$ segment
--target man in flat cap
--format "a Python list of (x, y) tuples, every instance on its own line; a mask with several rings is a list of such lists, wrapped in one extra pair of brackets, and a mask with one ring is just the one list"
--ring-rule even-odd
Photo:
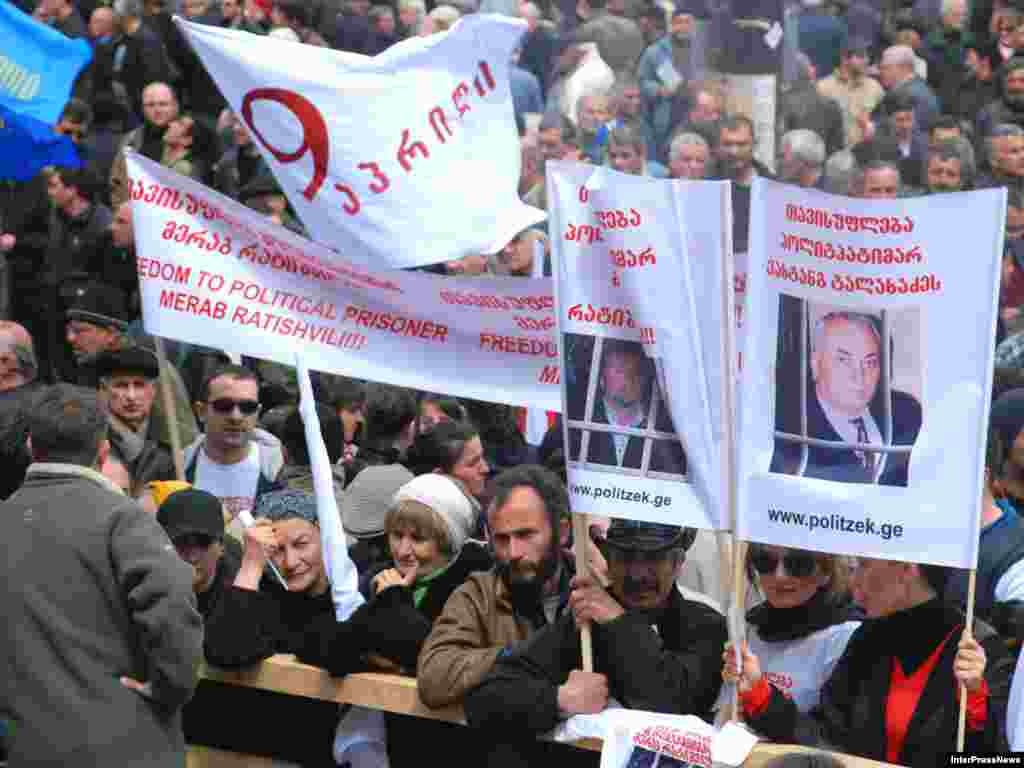
[[(134, 341), (127, 336), (127, 321), (122, 294), (119, 290), (95, 281), (85, 281), (75, 285), (67, 297), (67, 315), (66, 337), (74, 355), (76, 366), (74, 377), (75, 382), (84, 386), (98, 386), (97, 362), (104, 353), (117, 351), (133, 344), (146, 341), (145, 337)], [(189, 397), (179, 372), (168, 361), (159, 367), (170, 378), (175, 404), (174, 420), (177, 426), (182, 445), (187, 445), (196, 439), (199, 434)], [(170, 434), (161, 399), (156, 398), (150, 420), (155, 430), (159, 430), (159, 442), (170, 445)]]
[(175, 469), (169, 446), (159, 440), (162, 431), (153, 422), (152, 416), (159, 374), (158, 359), (154, 353), (144, 348), (132, 345), (101, 353), (96, 362), (101, 399), (107, 404), (111, 456), (125, 466), (131, 479), (130, 494), (136, 497), (147, 482), (175, 479)]
[[(505, 765), (527, 764), (508, 753), (517, 748), (530, 749), (528, 736), (552, 730), (559, 720), (574, 714), (600, 712), (610, 696), (629, 708), (672, 714), (692, 714), (708, 720), (721, 683), (714, 664), (726, 637), (725, 619), (709, 606), (684, 598), (675, 585), (676, 575), (695, 536), (695, 530), (659, 524), (616, 519), (612, 522), (601, 548), (607, 560), (610, 585), (605, 588), (589, 577), (576, 576), (569, 602), (571, 611), (518, 646), (505, 650), (482, 683), (467, 694), (464, 704), (468, 724), (498, 731), (509, 748), (490, 756)], [(593, 627), (594, 673), (580, 670), (581, 652), (578, 627), (588, 621)]]

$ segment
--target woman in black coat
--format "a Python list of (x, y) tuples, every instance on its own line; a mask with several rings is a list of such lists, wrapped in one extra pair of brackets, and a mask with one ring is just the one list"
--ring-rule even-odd
[(728, 682), (738, 682), (745, 719), (759, 732), (777, 741), (794, 741), (903, 765), (927, 768), (944, 763), (946, 754), (955, 751), (961, 682), (967, 689), (966, 750), (970, 753), (1006, 751), (1006, 711), (1013, 662), (1001, 638), (986, 624), (975, 620), (971, 633), (966, 633), (963, 612), (941, 600), (947, 575), (946, 569), (934, 566), (861, 558), (853, 572), (853, 596), (869, 617), (853, 635), (822, 691), (820, 705), (805, 716), (764, 678), (757, 658), (744, 648), (742, 675), (737, 675), (735, 657), (728, 653), (723, 675)]

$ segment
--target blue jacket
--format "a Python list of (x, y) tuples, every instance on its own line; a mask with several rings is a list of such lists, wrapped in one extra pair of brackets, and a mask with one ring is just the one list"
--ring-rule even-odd
[[(663, 145), (668, 143), (672, 128), (672, 99), (658, 96), (657, 90), (665, 85), (656, 72), (667, 62), (672, 62), (672, 34), (667, 34), (646, 49), (640, 59), (637, 71), (645, 113), (645, 132), (654, 143), (654, 147), (649, 147), (648, 158), (655, 159)], [(690, 50), (690, 67), (678, 74), (687, 82), (700, 78), (702, 74), (704, 55), (702, 36), (695, 33)]]

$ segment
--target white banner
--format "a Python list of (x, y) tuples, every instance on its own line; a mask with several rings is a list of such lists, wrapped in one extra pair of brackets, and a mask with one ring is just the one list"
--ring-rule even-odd
[(292, 365), (299, 348), (309, 368), (482, 400), (560, 410), (559, 366), (551, 279), (453, 278), (413, 272), (373, 272), (348, 262), (330, 250), (302, 238), (220, 194), (132, 153), (128, 163), (144, 325), (148, 333)]
[(543, 212), (523, 204), (517, 194), (521, 158), (508, 78), (510, 56), (526, 29), (526, 22), (496, 15), (463, 17), (448, 33), (404, 40), (374, 58), (175, 19), (231, 106), (249, 128), (256, 143), (311, 237), (372, 268), (416, 266), (499, 250), (519, 232), (545, 219)]
[(548, 162), (547, 179), (559, 309), (559, 329), (564, 363), (565, 419), (570, 498), (576, 511), (714, 529), (727, 527), (718, 500), (717, 462), (711, 456), (714, 442), (696, 309), (686, 263), (687, 244), (681, 183), (627, 175), (602, 167), (562, 162)]
[(828, 552), (971, 568), (976, 560), (1005, 207), (1005, 189), (885, 201), (838, 197), (758, 179), (753, 190), (740, 434), (739, 535), (745, 539)]

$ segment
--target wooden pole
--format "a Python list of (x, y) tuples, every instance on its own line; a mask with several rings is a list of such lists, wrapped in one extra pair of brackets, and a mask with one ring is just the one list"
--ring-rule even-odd
[[(573, 527), (574, 550), (577, 574), (589, 574), (587, 546), (589, 540), (588, 519), (586, 514), (572, 513)], [(591, 626), (590, 622), (580, 625), (582, 668), (584, 672), (593, 672), (593, 658)]]
[(154, 341), (159, 364), (159, 382), (168, 429), (177, 480), (185, 482), (185, 472), (183, 455), (173, 392), (173, 386), (167, 371), (169, 364), (166, 356), (163, 339), (157, 336)]
[[(968, 589), (966, 603), (966, 619), (963, 637), (973, 637), (972, 629), (974, 614), (976, 579), (976, 569), (970, 569), (968, 580)], [(957, 751), (962, 753), (965, 748), (967, 692), (964, 684), (960, 683), (959, 690), (960, 698), (959, 705), (957, 739)]]

